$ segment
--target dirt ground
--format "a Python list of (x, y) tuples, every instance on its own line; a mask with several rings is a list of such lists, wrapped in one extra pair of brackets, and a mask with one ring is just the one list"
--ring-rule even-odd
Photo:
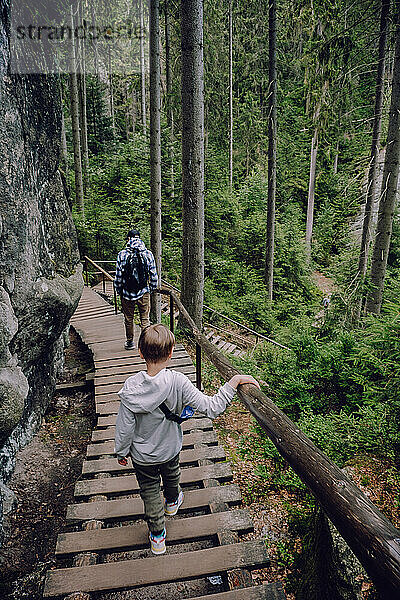
[[(55, 564), (54, 553), (57, 535), (64, 527), (67, 504), (73, 503), (74, 484), (81, 474), (82, 464), (90, 434), (95, 419), (93, 393), (87, 389), (72, 389), (68, 392), (57, 393), (48, 409), (40, 429), (29, 444), (18, 453), (15, 470), (8, 486), (16, 496), (15, 508), (5, 520), (5, 540), (0, 552), (0, 599), (5, 600), (38, 600), (42, 598), (42, 586), (47, 569)], [(66, 349), (63, 382), (85, 381), (85, 373), (92, 370), (91, 353), (71, 329), (71, 345)]]

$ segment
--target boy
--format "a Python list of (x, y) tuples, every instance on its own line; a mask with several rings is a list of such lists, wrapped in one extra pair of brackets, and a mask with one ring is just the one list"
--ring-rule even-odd
[[(115, 452), (121, 465), (127, 465), (127, 455), (131, 456), (145, 510), (145, 517), (149, 526), (151, 551), (155, 554), (165, 554), (165, 515), (172, 516), (176, 514), (183, 501), (183, 493), (180, 487), (179, 453), (182, 447), (182, 433), (180, 425), (174, 421), (167, 419), (160, 406), (163, 402), (171, 412), (179, 416), (187, 405), (213, 419), (223, 412), (231, 401), (239, 384), (250, 383), (260, 387), (253, 377), (245, 375), (236, 375), (223, 385), (215, 395), (210, 397), (199, 391), (183, 373), (165, 369), (172, 355), (175, 339), (171, 331), (159, 323), (143, 330), (139, 339), (139, 354), (146, 362), (147, 369), (128, 378), (119, 393), (121, 401), (116, 423), (115, 444)], [(164, 505), (160, 496), (160, 477), (163, 481)]]

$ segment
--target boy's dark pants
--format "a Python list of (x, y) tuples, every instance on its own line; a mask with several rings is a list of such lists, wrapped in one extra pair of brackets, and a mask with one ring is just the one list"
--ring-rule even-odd
[(162, 478), (164, 496), (167, 502), (175, 502), (179, 496), (180, 488), (179, 483), (180, 477), (179, 454), (166, 463), (150, 465), (139, 465), (133, 462), (133, 465), (138, 482), (140, 495), (144, 503), (145, 515), (150, 531), (155, 534), (161, 533), (165, 526), (164, 505), (160, 493), (160, 479)]

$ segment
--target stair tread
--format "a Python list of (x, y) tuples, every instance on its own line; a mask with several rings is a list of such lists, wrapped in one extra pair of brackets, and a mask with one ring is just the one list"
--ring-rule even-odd
[(90, 592), (94, 591), (141, 587), (148, 585), (177, 581), (224, 572), (237, 568), (259, 568), (267, 565), (269, 561), (264, 542), (252, 541), (178, 554), (166, 554), (161, 556), (86, 566), (52, 570), (47, 573), (44, 591), (44, 597), (54, 596), (76, 592)]

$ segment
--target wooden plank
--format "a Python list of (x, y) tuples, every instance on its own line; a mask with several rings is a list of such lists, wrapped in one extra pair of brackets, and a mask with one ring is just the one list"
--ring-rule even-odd
[(51, 570), (47, 573), (44, 590), (44, 597), (63, 595), (75, 592), (92, 592), (104, 590), (116, 590), (126, 588), (134, 588), (176, 581), (186, 580), (224, 572), (241, 567), (251, 569), (260, 568), (270, 564), (265, 545), (262, 541), (251, 541), (219, 547), (188, 552), (183, 555), (169, 554), (157, 557), (100, 564), (90, 566)]
[[(144, 517), (143, 501), (138, 497), (129, 498), (74, 504), (67, 506), (67, 512), (66, 519), (73, 522), (94, 519), (99, 520), (104, 520), (140, 517)], [(239, 488), (231, 484), (217, 487), (186, 491), (183, 505), (181, 506), (180, 511), (189, 511), (195, 509), (207, 508), (211, 502), (225, 502), (229, 504), (237, 505), (241, 500), (241, 496)], [(94, 480), (100, 482), (104, 482), (107, 480)], [(111, 478), (109, 481), (121, 478)], [(77, 485), (81, 484), (86, 482), (78, 482)]]
[(230, 591), (198, 597), (191, 598), (190, 600), (285, 600), (286, 596), (280, 583), (265, 583), (260, 585), (241, 589), (235, 589)]
[[(218, 439), (214, 431), (209, 431), (205, 432), (201, 431), (201, 432), (190, 433), (183, 436), (183, 447), (187, 447), (199, 443), (208, 444), (212, 444), (216, 443)], [(110, 454), (114, 454), (114, 440), (110, 440), (102, 443), (92, 444), (88, 445), (86, 453), (87, 457), (93, 457)]]
[[(138, 484), (135, 475), (125, 475), (125, 476), (100, 479), (82, 480), (77, 482), (75, 488), (75, 497), (90, 496), (99, 494), (103, 495), (119, 493), (129, 493), (138, 491)], [(213, 478), (222, 482), (226, 482), (232, 480), (232, 472), (229, 464), (224, 462), (201, 466), (182, 469), (181, 476), (181, 483), (184, 487), (190, 484), (197, 483), (209, 478)]]
[[(55, 555), (65, 555), (74, 553), (96, 551), (113, 551), (127, 549), (136, 549), (148, 547), (149, 543), (148, 534), (148, 526), (144, 523), (139, 523), (129, 526), (104, 529), (66, 533), (58, 535)], [(246, 533), (253, 531), (253, 525), (250, 515), (247, 510), (234, 510), (226, 512), (179, 519), (172, 519), (168, 521), (168, 541), (171, 542), (203, 539), (214, 535), (220, 530), (228, 530)]]
[[(203, 429), (212, 428), (212, 423), (211, 419), (206, 418), (193, 419), (189, 419), (181, 424), (182, 430), (193, 430), (194, 428)], [(106, 427), (115, 425), (116, 421), (116, 415), (112, 415), (104, 417), (98, 417), (98, 427)]]
[[(129, 360), (129, 354), (127, 350), (125, 353), (118, 353), (118, 356), (109, 355), (104, 357), (95, 359), (96, 369), (105, 366), (112, 366), (115, 364), (119, 364), (119, 361), (123, 361), (124, 359)], [(186, 351), (185, 347), (179, 343), (175, 345), (174, 351)], [(137, 352), (136, 351), (136, 356), (139, 356)]]
[[(104, 361), (100, 361), (96, 367), (96, 375), (100, 377), (116, 374), (114, 373), (118, 372), (129, 373), (132, 364), (138, 363), (144, 365), (144, 361), (139, 356), (131, 358), (123, 358), (116, 360)], [(189, 356), (185, 350), (180, 350), (173, 353), (170, 365), (174, 364), (175, 358), (176, 360), (188, 358), (191, 360)]]
[[(115, 372), (119, 369), (114, 369), (114, 374), (106, 376), (95, 376), (95, 383), (97, 391), (105, 393), (111, 385), (113, 392), (118, 383), (119, 387), (124, 383), (129, 376), (144, 370), (146, 366), (142, 363), (131, 365), (130, 369), (125, 372)], [(172, 369), (185, 374), (195, 373), (195, 368), (189, 356), (187, 358), (175, 360), (171, 360), (171, 362), (167, 367), (168, 370)]]
[[(115, 458), (105, 458), (103, 459), (99, 459), (87, 460), (83, 462), (82, 473), (84, 475), (104, 472), (108, 472), (112, 473), (117, 472), (124, 472), (132, 469), (131, 459), (129, 457), (127, 466), (121, 466)], [(191, 463), (206, 459), (218, 460), (222, 460), (226, 458), (224, 449), (220, 446), (205, 446), (204, 448), (184, 450), (180, 451), (180, 464), (182, 465)]]

